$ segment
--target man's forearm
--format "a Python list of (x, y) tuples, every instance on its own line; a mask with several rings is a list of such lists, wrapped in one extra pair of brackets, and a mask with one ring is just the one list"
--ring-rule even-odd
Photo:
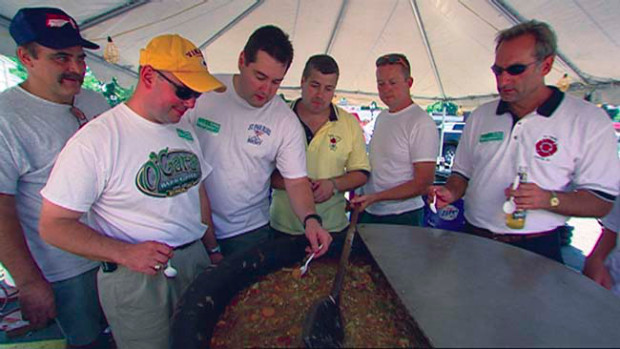
[(435, 162), (425, 162), (421, 163), (413, 163), (414, 174), (414, 178), (411, 180), (381, 192), (375, 193), (376, 201), (395, 200), (402, 200), (422, 195), (426, 193), (428, 187), (432, 185), (434, 180), (435, 166)]
[(452, 194), (454, 201), (455, 201), (463, 197), (466, 191), (468, 183), (464, 178), (459, 175), (455, 174), (451, 174), (445, 184), (445, 188), (449, 190)]
[(335, 186), (335, 189), (340, 192), (344, 192), (355, 189), (363, 185), (367, 182), (368, 176), (364, 172), (360, 171), (352, 171), (338, 177), (330, 178), (330, 179)]
[(293, 211), (302, 222), (307, 215), (316, 213), (316, 210), (312, 191), (306, 176), (301, 178), (291, 179), (284, 179), (285, 186)]
[(47, 242), (52, 245), (77, 255), (93, 260), (106, 261), (124, 264), (123, 259), (130, 244), (102, 235), (79, 221), (80, 213), (73, 213), (69, 216), (58, 214), (59, 210), (65, 212), (69, 212), (44, 200), (42, 208), (39, 229), (42, 238)]
[(555, 192), (560, 202), (559, 206), (555, 207), (548, 207), (547, 209), (552, 212), (565, 216), (580, 217), (589, 217), (600, 218), (608, 214), (611, 210), (613, 206), (613, 202), (609, 202), (602, 199), (587, 190), (579, 190), (571, 192)]
[(34, 260), (27, 245), (26, 241), (16, 210), (14, 196), (10, 195), (0, 194), (0, 261), (8, 270), (18, 287), (28, 283), (34, 280), (40, 280), (44, 278), (38, 266)]
[(199, 193), (200, 193), (201, 215), (202, 222), (209, 226), (205, 233), (201, 239), (203, 243), (209, 250), (214, 248), (218, 245), (215, 234), (215, 229), (214, 224), (212, 218), (212, 213), (210, 205), (210, 201), (203, 182), (199, 185), (201, 186)]

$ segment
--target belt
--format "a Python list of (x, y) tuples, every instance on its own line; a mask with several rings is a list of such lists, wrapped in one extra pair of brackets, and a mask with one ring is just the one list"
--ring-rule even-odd
[(557, 232), (557, 228), (549, 231), (535, 233), (513, 234), (497, 234), (483, 228), (480, 228), (470, 224), (467, 221), (466, 226), (466, 232), (471, 234), (487, 238), (498, 241), (510, 243), (519, 242), (527, 240), (546, 237), (551, 235)]
[[(103, 262), (101, 263), (102, 271), (105, 272), (111, 272), (115, 271), (118, 267), (117, 263), (111, 262)], [(195, 240), (185, 244), (174, 247), (173, 249), (177, 251), (185, 249), (200, 240)]]

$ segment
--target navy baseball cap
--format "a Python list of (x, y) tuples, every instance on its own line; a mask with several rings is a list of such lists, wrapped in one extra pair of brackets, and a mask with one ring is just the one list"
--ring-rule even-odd
[(63, 11), (57, 8), (42, 7), (38, 8), (23, 8), (18, 11), (12, 20), (9, 29), (11, 35), (19, 47), (20, 46), (31, 42), (35, 42), (43, 46), (54, 49), (61, 49), (76, 46), (80, 46), (90, 49), (98, 49), (99, 45), (84, 39), (80, 34), (78, 25), (73, 18)]

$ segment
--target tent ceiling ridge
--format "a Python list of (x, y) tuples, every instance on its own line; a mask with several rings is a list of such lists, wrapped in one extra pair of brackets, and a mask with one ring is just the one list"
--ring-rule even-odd
[(256, 1), (222, 28), (204, 42), (198, 46), (202, 50), (203, 50), (225, 33), (229, 30), (244, 18), (264, 3), (264, 0), (254, 0)]
[(422, 39), (424, 43), (435, 78), (440, 90), (441, 96), (446, 99), (446, 95), (441, 79), (436, 62), (428, 37), (423, 21), (421, 17), (417, 3), (417, 0), (410, 0), (411, 7), (417, 23), (420, 33)]

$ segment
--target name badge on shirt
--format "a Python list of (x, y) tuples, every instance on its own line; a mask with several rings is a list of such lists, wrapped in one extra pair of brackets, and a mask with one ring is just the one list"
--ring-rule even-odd
[(198, 127), (213, 133), (218, 134), (220, 130), (221, 126), (219, 123), (203, 118), (198, 118), (196, 125)]
[(504, 138), (504, 132), (500, 131), (496, 131), (498, 132), (492, 132), (480, 135), (479, 142), (482, 143), (494, 141), (502, 141)]
[(176, 130), (179, 137), (183, 139), (185, 139), (189, 141), (193, 141), (193, 137), (191, 133), (192, 132), (187, 131), (177, 128)]

